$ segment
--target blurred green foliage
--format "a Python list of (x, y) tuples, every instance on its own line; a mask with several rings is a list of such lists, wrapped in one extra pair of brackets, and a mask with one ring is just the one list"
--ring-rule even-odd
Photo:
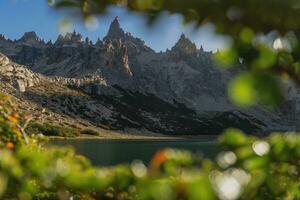
[(233, 79), (229, 85), (229, 96), (235, 104), (242, 106), (251, 106), (257, 104), (262, 104), (271, 106), (275, 106), (279, 104), (280, 100), (282, 100), (282, 97), (279, 84), (277, 80), (273, 77), (267, 74), (253, 73), (243, 73)]
[[(231, 39), (232, 43), (229, 47), (216, 54), (216, 58), (219, 64), (227, 67), (232, 66), (245, 66), (248, 74), (247, 76), (243, 73), (232, 82), (232, 86), (230, 90), (230, 96), (233, 101), (239, 105), (246, 106), (250, 106), (258, 104), (279, 103), (281, 99), (280, 92), (280, 80), (282, 75), (300, 83), (299, 71), (300, 73), (299, 60), (300, 56), (299, 33), (300, 21), (297, 19), (300, 14), (300, 4), (298, 0), (224, 0), (187, 0), (183, 1), (177, 0), (55, 0), (48, 0), (50, 6), (57, 8), (72, 8), (78, 15), (82, 15), (84, 19), (96, 14), (102, 14), (106, 12), (108, 7), (112, 5), (122, 6), (132, 11), (141, 13), (148, 17), (150, 23), (153, 21), (163, 12), (182, 15), (185, 23), (194, 23), (198, 26), (205, 24), (213, 24), (217, 32)], [(265, 95), (250, 94), (254, 85), (259, 94), (264, 90), (267, 91)], [(242, 82), (243, 86), (233, 86)], [(265, 83), (272, 89), (266, 89)], [(241, 97), (236, 96), (244, 93), (245, 96)], [(251, 83), (245, 83), (248, 79)], [(235, 91), (243, 89), (247, 91)], [(265, 82), (261, 78), (266, 78)], [(257, 76), (259, 78), (250, 78)]]
[(142, 161), (135, 161), (131, 163), (110, 167), (93, 167), (87, 159), (80, 155), (76, 155), (72, 149), (68, 148), (44, 146), (39, 135), (28, 135), (28, 143), (24, 142), (24, 136), (20, 133), (23, 117), (17, 114), (16, 109), (9, 98), (3, 95), (0, 98), (0, 178), (0, 199), (43, 200), (64, 200), (68, 199), (89, 200), (104, 199), (127, 200), (139, 199), (148, 200), (197, 200), (202, 199), (209, 200), (220, 199), (224, 200), (245, 199), (300, 199), (300, 136), (295, 133), (275, 133), (266, 138), (257, 138), (253, 136), (247, 136), (237, 129), (229, 129), (218, 139), (221, 151), (214, 160), (209, 160), (185, 150), (163, 149), (156, 153), (147, 167)]

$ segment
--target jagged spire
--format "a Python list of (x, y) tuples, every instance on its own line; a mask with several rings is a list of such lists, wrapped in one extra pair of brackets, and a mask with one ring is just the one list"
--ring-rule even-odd
[(201, 44), (200, 51), (203, 52), (204, 51), (203, 46)]
[(4, 35), (2, 34), (0, 34), (0, 41), (12, 42), (12, 40), (8, 38)]
[(30, 40), (33, 41), (41, 41), (41, 40), (34, 31), (30, 31), (32, 32), (25, 32), (24, 34), (18, 41), (22, 42), (26, 42)]
[(184, 39), (188, 39), (187, 38), (184, 33), (181, 33), (180, 40)]
[(103, 43), (98, 37), (95, 45), (98, 47), (102, 47), (103, 45)]
[(180, 37), (180, 38), (176, 44), (172, 49), (172, 51), (178, 51), (188, 53), (193, 53), (197, 51), (197, 48), (195, 44), (182, 33)]
[(108, 32), (106, 38), (105, 36), (104, 40), (118, 38), (123, 38), (125, 37), (125, 33), (122, 29), (120, 25), (119, 18), (120, 17), (116, 17), (111, 24)]
[(55, 42), (55, 45), (70, 44), (82, 43), (82, 36), (79, 32), (78, 34), (75, 30), (71, 33), (67, 32), (64, 36), (60, 34)]
[(5, 36), (2, 34), (0, 34), (0, 40), (6, 40)]
[(47, 45), (52, 45), (52, 43), (53, 45), (52, 40), (49, 40), (47, 43)]
[(92, 46), (93, 44), (91, 40), (87, 37), (85, 39), (85, 45), (87, 45)]

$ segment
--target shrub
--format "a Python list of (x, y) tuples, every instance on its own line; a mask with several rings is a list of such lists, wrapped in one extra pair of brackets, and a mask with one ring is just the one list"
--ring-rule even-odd
[(38, 134), (40, 133), (47, 136), (53, 136), (70, 137), (74, 137), (79, 135), (78, 131), (75, 129), (51, 124), (47, 123), (41, 124), (42, 123), (32, 122), (34, 123), (30, 123), (26, 130), (29, 134)]
[(0, 93), (0, 147), (11, 144), (19, 144), (23, 142), (23, 137), (21, 131), (21, 127), (19, 123), (20, 118), (21, 118), (20, 114), (16, 112), (16, 108), (13, 104), (10, 97), (7, 96)]
[(92, 129), (84, 129), (80, 131), (81, 134), (90, 135), (99, 136), (99, 133), (96, 131)]

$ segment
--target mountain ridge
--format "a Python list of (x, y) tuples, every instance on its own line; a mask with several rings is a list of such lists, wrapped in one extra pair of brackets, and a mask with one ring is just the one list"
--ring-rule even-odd
[[(0, 51), (13, 61), (23, 65), (35, 73), (41, 74), (54, 84), (61, 84), (78, 90), (100, 102), (101, 106), (110, 105), (110, 111), (114, 117), (107, 119), (100, 119), (93, 123), (100, 124), (107, 121), (118, 129), (126, 128), (126, 122), (133, 128), (139, 129), (144, 128), (153, 132), (168, 133), (184, 131), (188, 134), (209, 130), (213, 135), (230, 126), (241, 128), (238, 123), (243, 124), (252, 132), (267, 131), (271, 129), (279, 130), (288, 128), (295, 129), (293, 125), (281, 116), (283, 112), (273, 112), (260, 108), (244, 110), (236, 107), (228, 100), (226, 89), (229, 80), (236, 73), (236, 69), (227, 71), (220, 71), (213, 59), (213, 53), (204, 51), (202, 47), (198, 49), (194, 43), (183, 34), (171, 50), (157, 53), (149, 47), (140, 39), (136, 38), (129, 33), (125, 33), (121, 27), (117, 17), (112, 23), (105, 38), (94, 43), (87, 38), (84, 40), (81, 35), (75, 32), (68, 33), (64, 36), (60, 35), (54, 43), (42, 41), (34, 32), (25, 33), (21, 39), (13, 41), (0, 35)], [(142, 101), (148, 102), (150, 107), (158, 107), (165, 112), (147, 110)], [(162, 107), (158, 106), (154, 102), (176, 111), (170, 112)], [(183, 127), (191, 125), (195, 129), (189, 129)], [(214, 126), (219, 127), (216, 129), (210, 128)], [(92, 119), (89, 113), (88, 120)], [(34, 101), (39, 101), (37, 96)], [(42, 101), (49, 102), (46, 98)], [(186, 109), (181, 109), (180, 104)], [(137, 98), (142, 102), (136, 102)], [(97, 113), (90, 109), (91, 113)], [(59, 98), (58, 102), (63, 99)]]
[[(75, 38), (72, 38), (78, 41), (77, 42), (84, 44), (87, 40), (91, 46), (98, 46), (106, 40), (108, 40), (115, 37), (125, 39), (125, 37), (133, 39), (136, 39), (141, 44), (145, 45), (147, 48), (156, 53), (164, 53), (171, 50), (166, 49), (166, 50), (161, 51), (156, 51), (149, 46), (144, 43), (146, 42), (139, 38), (135, 37), (129, 32), (125, 32), (120, 25), (120, 20), (118, 16), (112, 21), (112, 22), (106, 35), (102, 37), (102, 39), (99, 37), (94, 40), (96, 41), (94, 41), (88, 38), (90, 37), (85, 37), (80, 33), (73, 30), (73, 32), (67, 32), (64, 34), (59, 34), (56, 39), (50, 39), (47, 41), (43, 39), (34, 31), (30, 31), (24, 32), (24, 33), (21, 37), (13, 39), (11, 39), (3, 34), (0, 33), (0, 41), (4, 41), (13, 43), (14, 42), (24, 42), (24, 40), (29, 40), (27, 39), (35, 40), (44, 44), (45, 45), (54, 45), (55, 43), (59, 43), (59, 41), (64, 40), (69, 40), (74, 34)], [(192, 43), (189, 38), (187, 38), (185, 34), (182, 33), (179, 39), (174, 44), (170, 49), (174, 48), (177, 42), (180, 41), (180, 40), (183, 35), (187, 39)], [(114, 23), (118, 24), (117, 29), (112, 27)], [(201, 45), (200, 50), (204, 51), (203, 47)], [(211, 53), (213, 52), (211, 51), (206, 51)], [(116, 34), (114, 32), (120, 32)], [(72, 40), (75, 42), (77, 41)], [(109, 30), (112, 29), (114, 30)]]

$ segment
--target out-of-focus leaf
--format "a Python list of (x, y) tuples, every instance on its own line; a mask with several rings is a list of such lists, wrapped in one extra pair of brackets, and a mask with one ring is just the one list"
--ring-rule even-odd
[(255, 78), (250, 74), (242, 74), (237, 77), (231, 81), (228, 88), (229, 92), (229, 96), (232, 101), (236, 104), (243, 107), (247, 106), (251, 106), (257, 103), (258, 99), (257, 92), (255, 86)]
[(2, 173), (0, 173), (0, 197), (2, 197), (2, 196), (5, 192), (7, 188), (7, 185), (8, 179), (6, 175)]
[(251, 43), (253, 39), (255, 36), (255, 34), (253, 30), (249, 28), (245, 28), (241, 31), (240, 36), (240, 37), (243, 42), (251, 45)]
[(261, 104), (272, 106), (278, 105), (282, 101), (282, 96), (280, 88), (278, 82), (272, 76), (265, 74), (261, 74), (245, 73), (238, 76), (233, 80), (231, 82), (229, 86), (229, 96), (232, 101), (236, 104), (243, 107), (248, 106), (252, 106), (258, 103)]
[(264, 168), (268, 166), (269, 161), (268, 157), (255, 157), (253, 158), (247, 159), (244, 163), (244, 165), (245, 169), (251, 171), (251, 170), (255, 170), (260, 168)]
[(218, 52), (214, 55), (215, 59), (220, 66), (224, 68), (232, 67), (233, 65), (233, 64), (237, 63), (237, 54), (234, 49), (230, 48), (223, 50)]
[(219, 140), (221, 144), (227, 146), (238, 147), (246, 144), (246, 143), (250, 141), (245, 137), (244, 133), (239, 130), (230, 128), (229, 130), (228, 128), (220, 138)]
[(259, 45), (258, 51), (259, 49), (259, 54), (258, 58), (255, 59), (253, 63), (253, 68), (256, 69), (267, 69), (274, 66), (275, 63), (277, 58), (276, 52), (272, 49), (267, 47), (264, 45)]
[(193, 200), (205, 199), (206, 200), (212, 200), (216, 199), (216, 197), (213, 190), (209, 180), (208, 177), (199, 177), (201, 178), (197, 178), (196, 181), (193, 182), (189, 184), (188, 185), (187, 187), (188, 199)]

